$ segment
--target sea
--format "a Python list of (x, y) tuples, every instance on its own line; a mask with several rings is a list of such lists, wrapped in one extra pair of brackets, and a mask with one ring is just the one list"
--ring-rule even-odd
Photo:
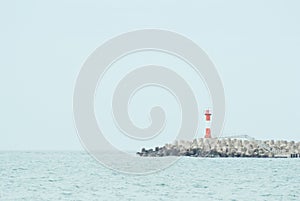
[[(73, 201), (129, 201), (133, 200), (144, 201), (167, 201), (171, 200), (192, 201), (223, 200), (227, 201), (254, 200), (289, 200), (300, 201), (300, 158), (275, 159), (267, 158), (203, 158), (183, 157), (169, 167), (154, 173), (142, 175), (135, 175), (118, 172), (102, 165), (90, 155), (84, 152), (19, 152), (0, 152), (0, 201), (56, 201), (60, 200)], [(151, 166), (151, 159), (147, 165)]]

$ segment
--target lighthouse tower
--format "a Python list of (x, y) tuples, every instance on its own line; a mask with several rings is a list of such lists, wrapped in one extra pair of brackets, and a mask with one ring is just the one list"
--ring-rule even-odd
[(211, 138), (211, 127), (210, 129), (211, 125), (211, 115), (212, 115), (210, 110), (208, 109), (206, 110), (205, 111), (205, 119), (206, 125), (205, 134), (205, 138)]

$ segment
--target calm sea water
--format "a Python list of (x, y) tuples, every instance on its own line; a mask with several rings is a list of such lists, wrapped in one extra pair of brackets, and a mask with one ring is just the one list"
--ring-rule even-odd
[(147, 200), (238, 200), (300, 200), (300, 159), (275, 159), (215, 158), (202, 159), (198, 158), (183, 158), (170, 167), (157, 173), (140, 176), (134, 176), (116, 172), (103, 167), (88, 154), (81, 152), (0, 152), (0, 201), (17, 201), (21, 200), (28, 201), (67, 200), (89, 201), (98, 200)]

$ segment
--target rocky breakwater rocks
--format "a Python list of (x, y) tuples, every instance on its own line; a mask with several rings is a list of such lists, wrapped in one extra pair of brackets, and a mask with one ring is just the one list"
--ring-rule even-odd
[(176, 141), (172, 144), (167, 144), (162, 147), (157, 147), (154, 149), (147, 149), (143, 148), (141, 152), (137, 152), (138, 155), (145, 157), (152, 157), (175, 156), (181, 156), (204, 157), (262, 157), (266, 158), (279, 157), (289, 157), (297, 155), (300, 157), (300, 142), (288, 141), (290, 142), (281, 140), (279, 141), (269, 140), (265, 141), (257, 140), (248, 140), (225, 138), (213, 138), (207, 139), (203, 138), (199, 138), (192, 141)]

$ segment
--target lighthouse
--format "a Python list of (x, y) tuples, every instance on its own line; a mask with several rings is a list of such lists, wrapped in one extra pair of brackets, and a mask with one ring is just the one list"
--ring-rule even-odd
[(212, 114), (210, 110), (208, 109), (206, 109), (204, 114), (205, 116), (206, 127), (205, 132), (205, 138), (211, 138), (211, 127), (210, 129), (211, 125), (211, 116)]

